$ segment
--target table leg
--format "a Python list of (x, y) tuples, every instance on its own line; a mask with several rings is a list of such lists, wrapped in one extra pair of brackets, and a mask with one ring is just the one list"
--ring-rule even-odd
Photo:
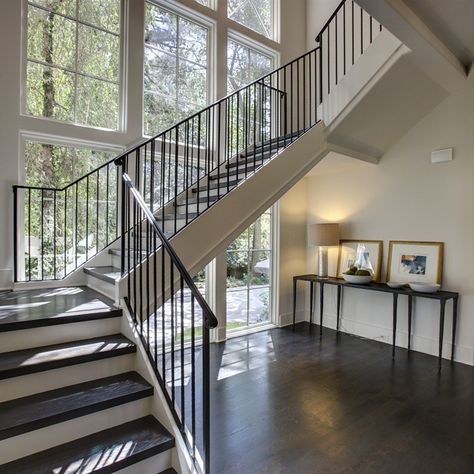
[(413, 300), (413, 296), (409, 294), (408, 299), (408, 351), (410, 351), (411, 347), (411, 337), (412, 319), (412, 312)]
[(397, 318), (398, 295), (397, 293), (393, 293), (393, 327), (392, 348), (392, 359), (396, 358), (395, 357), (396, 336)]
[(310, 330), (312, 329), (313, 319), (313, 309), (314, 291), (314, 283), (312, 280), (310, 283)]
[(322, 336), (323, 319), (324, 301), (324, 283), (321, 282), (320, 285), (320, 336)]
[(342, 288), (339, 284), (337, 287), (337, 324), (336, 329), (338, 333), (339, 331), (340, 316), (341, 304), (341, 290)]
[(439, 339), (439, 369), (441, 369), (442, 360), (443, 340), (444, 332), (444, 328), (445, 310), (446, 300), (442, 299), (444, 300), (440, 300), (440, 318)]
[(296, 298), (297, 282), (296, 278), (293, 278), (293, 330), (295, 330), (296, 318)]
[(453, 298), (453, 311), (452, 332), (452, 346), (451, 357), (451, 361), (454, 361), (455, 345), (456, 332), (457, 322), (458, 302), (458, 298), (457, 296)]

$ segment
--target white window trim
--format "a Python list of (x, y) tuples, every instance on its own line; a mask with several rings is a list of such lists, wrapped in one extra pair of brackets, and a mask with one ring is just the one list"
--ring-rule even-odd
[[(20, 107), (19, 116), (44, 122), (42, 121), (64, 124), (85, 129), (117, 132), (124, 133), (126, 129), (126, 93), (127, 87), (126, 74), (128, 42), (127, 38), (129, 18), (128, 17), (128, 0), (121, 0), (121, 16), (120, 29), (118, 34), (120, 41), (120, 50), (119, 79), (117, 83), (119, 92), (118, 105), (118, 113), (117, 128), (98, 127), (47, 117), (35, 116), (27, 112), (27, 91), (28, 39), (27, 35), (28, 29), (28, 12), (29, 0), (22, 0), (21, 38), (22, 44), (21, 69), (20, 76), (21, 80), (20, 103)], [(77, 70), (73, 73), (77, 76)], [(102, 31), (104, 29), (96, 28)], [(34, 3), (35, 0), (30, 0)]]
[(20, 154), (18, 174), (19, 176), (19, 183), (25, 184), (25, 145), (27, 141), (43, 144), (48, 144), (56, 146), (75, 148), (84, 148), (97, 151), (101, 151), (113, 153), (117, 155), (122, 153), (124, 151), (124, 147), (101, 142), (69, 138), (62, 136), (39, 133), (30, 131), (20, 130), (19, 135), (19, 146)]

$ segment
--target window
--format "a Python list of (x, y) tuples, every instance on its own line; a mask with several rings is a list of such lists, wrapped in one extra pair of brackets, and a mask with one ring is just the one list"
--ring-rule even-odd
[(117, 129), (119, 121), (120, 73), (120, 50), (121, 0), (33, 0), (28, 5), (26, 84), (26, 112), (31, 115), (95, 127)]
[(188, 19), (148, 2), (146, 8), (145, 35), (144, 90), (144, 130), (146, 135), (150, 136), (162, 131), (206, 105), (208, 97), (208, 28)]
[(271, 315), (272, 257), (272, 210), (270, 209), (263, 214), (260, 218), (240, 235), (227, 249), (227, 326), (228, 330), (243, 328), (270, 321)]
[(228, 40), (227, 56), (228, 92), (238, 89), (257, 79), (267, 73), (271, 72), (274, 67), (274, 58), (257, 50), (232, 39)]
[(116, 156), (117, 152), (94, 150), (89, 148), (65, 146), (46, 143), (40, 143), (26, 140), (24, 149), (26, 185), (35, 186), (61, 188), (91, 171), (97, 168), (102, 164), (112, 159)]
[(269, 38), (274, 38), (274, 20), (274, 0), (228, 0), (228, 18), (237, 22), (256, 32)]

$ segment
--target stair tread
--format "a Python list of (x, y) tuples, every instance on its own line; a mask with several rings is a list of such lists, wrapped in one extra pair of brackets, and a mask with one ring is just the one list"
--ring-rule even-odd
[(2, 353), (0, 355), (0, 380), (3, 379), (67, 366), (136, 352), (136, 348), (135, 344), (121, 334), (112, 335), (33, 348)]
[(95, 277), (109, 283), (114, 284), (121, 276), (121, 272), (119, 268), (112, 266), (97, 266), (95, 267), (85, 267), (84, 270), (85, 273)]
[[(169, 468), (165, 470), (160, 472), (159, 474), (178, 474), (176, 470), (172, 468)], [(0, 469), (0, 474), (1, 474), (1, 470)]]
[[(57, 446), (49, 449), (0, 466), (0, 474), (38, 474), (58, 472), (76, 472), (105, 473), (114, 472), (172, 448), (175, 444), (173, 436), (151, 415), (110, 428), (62, 445)], [(80, 471), (76, 467), (80, 465)]]
[(117, 317), (121, 316), (122, 310), (113, 306), (113, 301), (87, 287), (67, 287), (61, 288), (33, 290), (7, 291), (0, 293), (0, 332), (24, 329), (98, 319)]
[(150, 396), (153, 392), (153, 387), (136, 372), (130, 372), (64, 387), (0, 403), (0, 439), (5, 439), (58, 423)]

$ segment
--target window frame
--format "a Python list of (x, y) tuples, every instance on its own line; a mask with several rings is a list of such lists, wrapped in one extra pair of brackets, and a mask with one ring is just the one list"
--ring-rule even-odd
[[(227, 33), (226, 46), (226, 89), (228, 84), (228, 58), (227, 53), (228, 51), (229, 41), (232, 41), (242, 45), (243, 46), (255, 51), (272, 59), (273, 63), (272, 66), (272, 70), (278, 68), (280, 64), (280, 52), (279, 52), (264, 45), (247, 36), (243, 35), (235, 30), (229, 29)], [(234, 92), (227, 89), (227, 94)], [(260, 78), (256, 78), (251, 80), (252, 82)]]
[(226, 0), (226, 8), (225, 15), (227, 20), (232, 23), (244, 28), (249, 31), (253, 34), (274, 42), (280, 43), (281, 36), (280, 31), (281, 31), (280, 22), (280, 7), (281, 9), (280, 0), (271, 0), (272, 4), (271, 21), (272, 22), (271, 27), (270, 36), (267, 36), (253, 29), (248, 26), (233, 19), (229, 16), (228, 7), (228, 1)]
[[(277, 324), (278, 309), (279, 277), (279, 204), (278, 201), (259, 216), (257, 220), (261, 218), (264, 214), (270, 214), (270, 248), (260, 249), (250, 249), (249, 235), (247, 238), (247, 248), (243, 250), (228, 251), (231, 242), (224, 252), (225, 256), (226, 274), (224, 289), (226, 294), (226, 303), (225, 308), (226, 318), (226, 331), (228, 336), (235, 336), (267, 326)], [(270, 256), (270, 263), (269, 284), (263, 286), (269, 289), (269, 315), (268, 320), (253, 324), (248, 324), (249, 320), (250, 302), (250, 283), (248, 282), (241, 287), (236, 287), (235, 292), (241, 291), (246, 293), (247, 301), (246, 315), (247, 325), (232, 329), (227, 328), (228, 321), (227, 314), (227, 296), (229, 289), (227, 286), (227, 257), (229, 253), (247, 253), (249, 258), (251, 253), (256, 251), (268, 252)], [(245, 229), (241, 232), (247, 231), (254, 223), (254, 222)], [(248, 274), (250, 274), (249, 262), (247, 262)]]
[[(196, 10), (185, 6), (173, 0), (144, 0), (145, 8), (145, 16), (143, 26), (143, 53), (142, 76), (142, 122), (141, 127), (142, 133), (142, 137), (149, 138), (156, 135), (147, 135), (145, 128), (145, 77), (144, 73), (145, 67), (145, 56), (144, 51), (147, 46), (145, 42), (146, 14), (146, 5), (147, 3), (163, 9), (168, 12), (207, 29), (207, 52), (206, 56), (207, 66), (207, 95), (206, 104), (200, 110), (205, 108), (215, 100), (216, 80), (216, 61), (215, 57), (216, 53), (217, 34), (216, 36), (217, 25), (216, 21), (209, 16), (200, 13)], [(208, 7), (197, 2), (197, 5), (208, 9), (212, 9), (211, 5)], [(164, 133), (165, 129), (158, 133)]]
[[(111, 132), (124, 133), (126, 129), (126, 92), (127, 88), (126, 73), (128, 66), (127, 58), (128, 42), (128, 0), (120, 0), (120, 24), (118, 33), (115, 33), (87, 22), (72, 18), (67, 15), (59, 14), (58, 15), (76, 23), (75, 70), (70, 70), (61, 66), (47, 65), (43, 62), (29, 59), (28, 54), (28, 27), (29, 9), (30, 5), (35, 8), (45, 11), (50, 11), (40, 5), (36, 4), (35, 0), (22, 0), (22, 27), (21, 31), (22, 45), (21, 69), (20, 116), (30, 119), (70, 125), (87, 129)], [(76, 117), (77, 89), (77, 76), (85, 77), (117, 85), (118, 91), (118, 112), (116, 128), (111, 128), (89, 125), (73, 121), (60, 120), (56, 118), (39, 116), (28, 113), (27, 108), (27, 71), (29, 62), (52, 68), (67, 72), (74, 75), (74, 86), (75, 90), (74, 103), (74, 114)], [(79, 73), (77, 70), (77, 60), (78, 50), (77, 35), (78, 30), (77, 25), (83, 25), (104, 32), (118, 36), (119, 40), (119, 60), (118, 81), (116, 82), (104, 79), (85, 73)], [(81, 0), (76, 0), (77, 8)]]

